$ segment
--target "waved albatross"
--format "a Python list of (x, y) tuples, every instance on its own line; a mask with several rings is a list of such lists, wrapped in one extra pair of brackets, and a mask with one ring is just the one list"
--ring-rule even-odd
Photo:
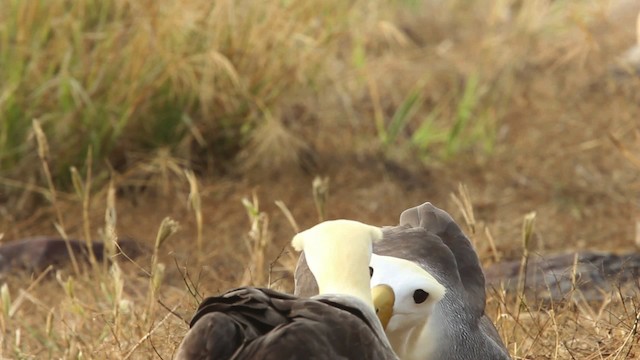
[[(410, 323), (408, 314), (393, 305), (393, 314), (385, 331), (395, 351), (400, 358), (421, 360), (434, 359), (468, 360), (485, 359), (510, 359), (508, 352), (492, 322), (484, 313), (486, 297), (484, 276), (478, 257), (469, 240), (449, 214), (428, 202), (407, 210), (401, 214), (399, 226), (383, 228), (384, 239), (374, 245), (374, 253), (406, 260), (415, 264), (433, 276), (446, 290), (443, 299), (435, 304), (426, 321)], [(308, 269), (303, 252), (299, 260), (295, 275), (296, 288), (294, 293), (300, 296), (311, 296), (317, 292), (316, 284)], [(375, 269), (375, 255), (372, 259), (373, 276), (371, 286), (379, 285), (380, 281), (394, 288), (405, 276), (404, 272), (383, 273), (384, 269)], [(386, 278), (376, 279), (376, 272)], [(394, 318), (397, 325), (393, 328)], [(403, 323), (408, 326), (398, 326)]]
[(397, 359), (374, 312), (370, 287), (369, 265), (373, 242), (378, 241), (383, 237), (380, 228), (348, 220), (335, 220), (321, 223), (295, 236), (292, 241), (293, 248), (307, 253), (309, 267), (319, 284), (320, 294), (308, 300), (266, 289), (248, 287), (232, 290), (222, 295), (205, 299), (200, 305), (190, 324), (191, 328), (186, 335), (178, 349), (176, 359), (381, 359)]

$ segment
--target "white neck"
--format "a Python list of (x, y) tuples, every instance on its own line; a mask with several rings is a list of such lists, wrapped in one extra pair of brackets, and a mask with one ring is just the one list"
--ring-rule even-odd
[[(422, 354), (420, 350), (416, 346), (416, 344), (420, 344), (420, 341), (423, 337), (425, 322), (421, 322), (413, 326), (405, 329), (393, 331), (391, 332), (387, 331), (387, 336), (394, 350), (399, 357), (404, 360), (417, 359), (419, 354)], [(433, 341), (433, 339), (429, 339), (428, 341)]]
[(328, 239), (322, 242), (310, 242), (305, 247), (305, 254), (309, 267), (315, 278), (318, 285), (320, 295), (327, 294), (340, 294), (352, 296), (361, 300), (373, 310), (373, 304), (370, 287), (369, 266), (371, 250), (371, 243), (341, 239), (332, 240)]
[(414, 326), (404, 329), (390, 332), (386, 332), (389, 341), (397, 355), (404, 360), (419, 360), (432, 359), (442, 341), (442, 334), (444, 331), (442, 320), (432, 314), (427, 320), (419, 322)]
[[(373, 304), (369, 282), (369, 275), (368, 266), (364, 266), (356, 260), (350, 259), (350, 261), (344, 260), (336, 268), (325, 268), (317, 274), (314, 272), (319, 289), (319, 294), (342, 294), (352, 296), (360, 299), (373, 310)], [(324, 261), (331, 261), (330, 258)]]
[(319, 288), (320, 295), (327, 294), (346, 295), (358, 298), (368, 306), (370, 310), (374, 312), (373, 303), (370, 288), (369, 266), (372, 252), (372, 243), (378, 241), (383, 237), (382, 230), (377, 227), (350, 220), (334, 220), (321, 223), (296, 235), (292, 240), (292, 246), (299, 251), (304, 250), (308, 266), (315, 278)]

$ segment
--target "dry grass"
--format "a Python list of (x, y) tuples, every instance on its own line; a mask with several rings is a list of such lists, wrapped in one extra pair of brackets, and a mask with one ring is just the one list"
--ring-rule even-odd
[(0, 84), (0, 109), (2, 128), (0, 139), (0, 168), (23, 176), (33, 171), (22, 158), (29, 153), (30, 119), (38, 118), (51, 139), (51, 148), (57, 155), (51, 171), (58, 178), (67, 177), (69, 165), (80, 163), (90, 149), (97, 160), (109, 159), (117, 168), (126, 167), (129, 154), (167, 146), (181, 155), (203, 161), (211, 158), (220, 161), (233, 156), (248, 139), (253, 129), (261, 127), (271, 113), (296, 99), (314, 94), (323, 82), (322, 70), (325, 62), (336, 53), (337, 40), (348, 32), (349, 23), (368, 17), (358, 13), (365, 5), (323, 1), (285, 2), (222, 1), (214, 3), (199, 0), (185, 1), (144, 2), (123, 0), (105, 2), (86, 0), (71, 3), (61, 0), (41, 2), (8, 1), (0, 17), (4, 33), (0, 40)]
[(637, 299), (640, 294), (640, 286), (636, 289), (634, 297), (623, 296), (622, 292), (606, 295), (601, 302), (589, 302), (575, 289), (563, 299), (548, 303), (537, 303), (524, 295), (525, 284), (523, 275), (527, 265), (530, 243), (533, 232), (535, 213), (524, 215), (522, 235), (523, 241), (522, 269), (517, 293), (507, 294), (504, 289), (494, 288), (489, 290), (487, 310), (497, 326), (514, 359), (633, 359), (638, 357), (638, 324), (640, 320), (640, 304)]
[[(271, 255), (277, 247), (268, 217), (278, 215), (276, 208), (270, 215), (262, 211), (255, 193), (252, 198), (241, 201), (250, 219), (245, 228), (248, 259), (243, 272), (237, 273), (230, 281), (220, 280), (208, 283), (191, 271), (217, 271), (206, 266), (189, 266), (159, 255), (167, 237), (176, 231), (177, 223), (167, 218), (160, 223), (150, 263), (126, 260), (109, 264), (105, 267), (89, 267), (78, 275), (64, 270), (49, 269), (35, 279), (19, 277), (9, 279), (0, 292), (0, 327), (2, 331), (2, 358), (22, 359), (37, 358), (170, 358), (187, 328), (186, 322), (198, 301), (204, 296), (242, 283), (289, 289), (291, 285), (278, 284), (277, 280), (284, 275), (289, 281), (296, 259), (281, 248), (278, 255)], [(547, 304), (533, 303), (522, 297), (523, 292), (508, 295), (499, 289), (489, 290), (487, 310), (496, 324), (514, 359), (636, 359), (640, 308), (638, 298), (608, 297), (600, 303), (586, 303), (573, 293), (570, 300)], [(461, 187), (462, 209), (469, 234), (482, 225), (470, 220), (475, 218), (472, 199)], [(526, 215), (523, 227), (523, 246), (527, 246), (534, 231), (531, 215)], [(287, 207), (279, 203), (280, 208), (293, 227), (296, 223)], [(115, 208), (106, 208), (108, 228), (112, 228)], [(170, 267), (180, 273), (167, 283), (164, 274)], [(476, 243), (487, 241), (485, 233), (479, 232), (471, 236)], [(223, 256), (229, 256), (243, 246), (237, 243), (236, 248), (222, 248)], [(188, 246), (195, 252), (197, 248), (195, 235)], [(485, 259), (488, 254), (480, 252), (480, 256)], [(192, 260), (201, 257), (194, 253)], [(204, 261), (212, 261), (211, 255)], [(310, 199), (309, 207), (314, 208)]]
[[(290, 274), (295, 258), (285, 245), (295, 232), (326, 218), (352, 218), (380, 225), (395, 225), (401, 210), (430, 200), (464, 222), (484, 264), (521, 258), (525, 267), (529, 254), (590, 249), (633, 251), (639, 219), (638, 77), (614, 78), (609, 71), (617, 56), (634, 43), (637, 6), (633, 1), (590, 2), (578, 1), (278, 1), (128, 1), (7, 1), (0, 16), (0, 240), (5, 241), (42, 233), (106, 241), (108, 258), (119, 257), (115, 239), (127, 235), (148, 243), (154, 252), (138, 259), (49, 270), (39, 277), (13, 276), (0, 289), (0, 358), (170, 358), (187, 328), (186, 323), (201, 297), (247, 283), (292, 290)], [(487, 309), (515, 359), (638, 359), (638, 320), (640, 298), (609, 297), (599, 304), (582, 302), (579, 295), (554, 304), (539, 304), (495, 288), (489, 292)], [(523, 219), (534, 210), (537, 215), (523, 226)], [(450, 195), (458, 183), (463, 183), (455, 197)]]

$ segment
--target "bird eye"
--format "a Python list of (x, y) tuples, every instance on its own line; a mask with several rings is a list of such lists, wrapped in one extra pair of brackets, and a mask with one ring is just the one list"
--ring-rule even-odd
[(370, 278), (371, 276), (372, 278), (374, 271), (375, 270), (371, 267), (369, 267)]
[(421, 289), (419, 289), (414, 291), (413, 296), (414, 301), (416, 304), (420, 304), (427, 300), (429, 293), (428, 293)]

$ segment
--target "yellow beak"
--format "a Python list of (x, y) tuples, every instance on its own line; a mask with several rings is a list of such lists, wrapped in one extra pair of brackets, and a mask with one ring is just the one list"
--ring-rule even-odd
[(375, 312), (380, 321), (382, 325), (383, 329), (385, 329), (393, 313), (393, 308), (395, 300), (395, 295), (391, 287), (383, 284), (384, 285), (378, 285), (371, 289)]

